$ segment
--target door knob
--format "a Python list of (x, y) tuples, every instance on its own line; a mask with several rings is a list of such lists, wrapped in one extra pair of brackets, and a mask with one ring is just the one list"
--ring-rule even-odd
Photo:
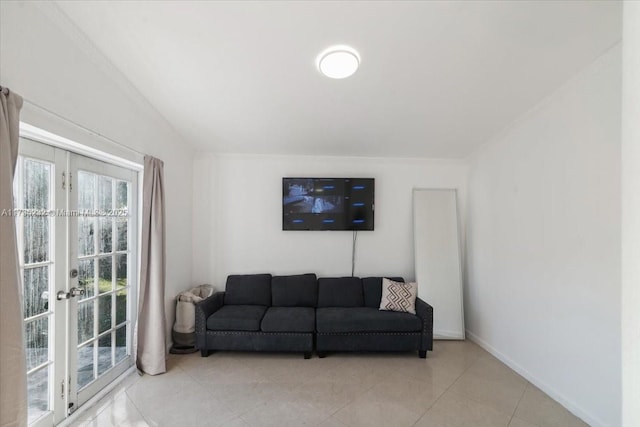
[(85, 291), (86, 290), (75, 287), (72, 287), (70, 290), (70, 296), (73, 297), (79, 296), (83, 296), (85, 295)]
[(57, 300), (60, 300), (72, 298), (77, 296), (81, 296), (85, 295), (85, 290), (76, 287), (72, 287), (69, 292), (62, 291), (62, 290), (57, 292), (56, 296)]

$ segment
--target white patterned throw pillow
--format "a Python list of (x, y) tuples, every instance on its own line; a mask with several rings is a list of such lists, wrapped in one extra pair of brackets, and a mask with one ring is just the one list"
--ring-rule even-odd
[(393, 281), (383, 277), (382, 284), (382, 296), (379, 310), (406, 312), (416, 314), (415, 307), (415, 303), (417, 296), (417, 282), (412, 282), (406, 283)]

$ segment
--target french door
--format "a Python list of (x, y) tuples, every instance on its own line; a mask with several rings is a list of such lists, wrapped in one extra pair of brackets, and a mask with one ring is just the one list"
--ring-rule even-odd
[(20, 267), (23, 276), (24, 324), (27, 359), (29, 423), (34, 426), (58, 424), (108, 384), (132, 366), (132, 335), (135, 318), (137, 283), (137, 172), (79, 155), (22, 137), (14, 184)]

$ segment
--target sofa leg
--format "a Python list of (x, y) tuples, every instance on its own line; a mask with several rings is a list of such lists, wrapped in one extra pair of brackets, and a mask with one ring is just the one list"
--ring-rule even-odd
[(311, 352), (304, 352), (304, 359), (310, 359), (312, 355)]
[(417, 352), (419, 353), (419, 358), (425, 359), (427, 356), (427, 352), (425, 349), (425, 351), (421, 351)]
[(327, 354), (327, 353), (322, 351), (318, 351), (317, 354), (319, 358), (325, 358)]
[(206, 349), (201, 349), (201, 357), (208, 357), (210, 353), (210, 351)]

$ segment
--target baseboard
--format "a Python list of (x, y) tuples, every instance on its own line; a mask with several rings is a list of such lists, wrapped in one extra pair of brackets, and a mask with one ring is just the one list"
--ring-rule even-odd
[(437, 330), (433, 330), (433, 338), (437, 340), (465, 340), (465, 331), (457, 331)]
[(527, 380), (545, 393), (573, 414), (588, 424), (593, 427), (606, 427), (606, 424), (599, 419), (595, 417), (587, 411), (580, 407), (543, 381), (515, 362), (474, 333), (467, 329), (466, 334), (467, 338), (481, 347)]

